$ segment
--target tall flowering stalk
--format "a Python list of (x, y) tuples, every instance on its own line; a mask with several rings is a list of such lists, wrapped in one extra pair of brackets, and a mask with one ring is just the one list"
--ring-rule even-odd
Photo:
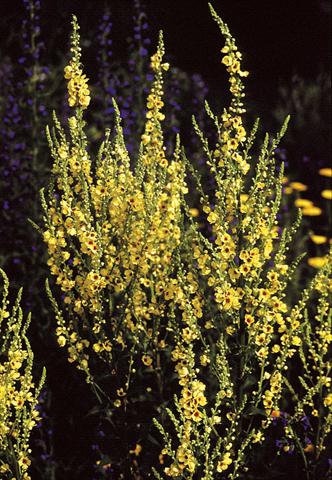
[[(201, 479), (245, 478), (263, 466), (253, 463), (254, 453), (268, 437), (273, 419), (280, 409), (283, 393), (289, 384), (287, 372), (290, 363), (297, 355), (306, 363), (305, 349), (314, 347), (316, 340), (310, 339), (310, 321), (304, 314), (311, 290), (305, 290), (297, 304), (292, 307), (286, 304), (286, 294), (299, 258), (289, 265), (287, 255), (288, 246), (298, 225), (298, 221), (288, 229), (279, 228), (277, 217), (281, 200), (283, 169), (276, 169), (274, 154), (278, 144), (286, 129), (288, 118), (275, 140), (266, 135), (256, 166), (251, 164), (251, 151), (258, 123), (248, 135), (244, 125), (244, 90), (242, 78), (249, 74), (241, 69), (241, 56), (227, 26), (210, 6), (213, 16), (226, 40), (221, 61), (227, 67), (232, 98), (230, 106), (219, 119), (206, 104), (207, 114), (213, 119), (218, 135), (218, 142), (212, 147), (194, 119), (194, 128), (201, 140), (216, 187), (214, 192), (206, 194), (197, 177), (201, 200), (201, 207), (206, 216), (209, 238), (202, 234), (199, 224), (192, 222), (187, 234), (187, 248), (183, 252), (183, 263), (180, 287), (187, 302), (187, 316), (175, 332), (177, 343), (172, 353), (181, 388), (180, 395), (175, 397), (174, 411), (167, 410), (174, 425), (172, 431), (155, 422), (166, 442), (160, 459), (163, 465), (169, 456), (172, 462), (162, 470), (166, 477)], [(321, 385), (320, 377), (314, 377), (303, 401), (308, 402)], [(315, 361), (329, 373), (330, 366), (325, 364), (327, 351), (314, 350)], [(197, 312), (197, 301), (190, 301), (188, 293), (197, 290), (202, 300)], [(327, 314), (326, 292), (322, 294), (320, 310)], [(307, 347), (301, 333), (303, 328), (307, 329)], [(318, 435), (321, 445), (326, 435), (324, 429)], [(324, 423), (326, 431), (330, 429), (330, 419)], [(159, 471), (154, 470), (156, 478), (164, 478)], [(323, 327), (325, 342), (330, 342)], [(324, 399), (327, 408), (330, 396)], [(197, 175), (189, 164), (193, 176)], [(324, 382), (330, 384), (323, 374)], [(330, 283), (326, 288), (331, 293)], [(301, 401), (297, 407), (301, 412)]]
[[(90, 158), (83, 114), (89, 103), (89, 88), (82, 69), (77, 20), (73, 17), (72, 60), (64, 72), (68, 82), (69, 105), (75, 110), (69, 120), (69, 137), (64, 131), (55, 116), (55, 127), (48, 137), (54, 162), (53, 169), (54, 181), (47, 196), (42, 194), (45, 217), (44, 239), (48, 246), (49, 259), (48, 264), (62, 293), (63, 303), (60, 310), (49, 288), (49, 295), (56, 311), (58, 344), (68, 350), (68, 361), (76, 363), (79, 369), (83, 370), (101, 402), (117, 408), (127, 408), (132, 379), (136, 370), (146, 369), (153, 372), (152, 365), (158, 366), (161, 352), (165, 347), (168, 320), (166, 315), (167, 293), (172, 290), (174, 269), (174, 254), (180, 243), (181, 198), (186, 191), (184, 180), (184, 169), (180, 159), (179, 144), (172, 159), (166, 159), (161, 123), (164, 119), (163, 108), (163, 73), (169, 66), (163, 62), (164, 48), (161, 34), (157, 51), (151, 58), (151, 66), (154, 73), (154, 81), (147, 99), (146, 121), (136, 169), (132, 171), (129, 155), (125, 145), (118, 108), (114, 101), (115, 117), (114, 132), (107, 131), (96, 159)], [(122, 385), (113, 372), (121, 368)]]
[[(68, 103), (74, 110), (69, 120), (69, 135), (65, 132), (55, 116), (55, 128), (47, 133), (54, 162), (53, 169), (54, 180), (47, 195), (41, 194), (45, 215), (44, 239), (48, 246), (49, 259), (48, 264), (62, 293), (64, 306), (59, 308), (48, 287), (48, 292), (56, 312), (58, 344), (68, 350), (68, 359), (85, 372), (87, 380), (93, 387), (101, 403), (118, 408), (127, 408), (131, 384), (136, 369), (152, 371), (152, 366), (160, 361), (159, 352), (164, 349), (167, 323), (166, 309), (167, 299), (165, 292), (172, 288), (172, 276), (174, 272), (174, 254), (180, 243), (181, 200), (186, 190), (184, 182), (184, 169), (180, 159), (179, 144), (172, 159), (166, 159), (161, 123), (164, 119), (163, 108), (163, 73), (169, 66), (163, 62), (164, 48), (161, 34), (157, 51), (151, 58), (151, 66), (154, 73), (154, 81), (147, 99), (146, 121), (136, 168), (132, 171), (129, 155), (125, 145), (118, 108), (114, 101), (115, 117), (114, 133), (108, 130), (95, 160), (88, 152), (88, 140), (84, 132), (83, 114), (89, 103), (90, 96), (86, 78), (83, 73), (77, 19), (73, 17), (72, 58), (64, 73), (68, 81)], [(122, 385), (115, 386), (119, 379), (111, 373), (121, 368)]]
[[(301, 342), (299, 349), (299, 361), (297, 365), (297, 375), (292, 375), (285, 381), (292, 398), (291, 403), (292, 407), (287, 414), (282, 441), (283, 448), (287, 447), (293, 448), (301, 455), (307, 478), (320, 478), (328, 468), (328, 454), (327, 447), (330, 441), (332, 420), (332, 400), (331, 377), (332, 365), (331, 361), (332, 325), (332, 253), (330, 252), (323, 267), (316, 275), (310, 285), (308, 303), (303, 310), (303, 321), (300, 334)], [(275, 412), (278, 419), (280, 412)]]
[(45, 373), (44, 369), (38, 385), (36, 386), (32, 376), (33, 362), (33, 354), (26, 334), (30, 321), (30, 315), (25, 322), (20, 305), (21, 295), (20, 291), (14, 305), (10, 307), (8, 296), (9, 282), (4, 270), (0, 270), (2, 281), (2, 303), (0, 309), (0, 331), (1, 335), (0, 352), (1, 356), (0, 367), (0, 468), (1, 478), (5, 480), (31, 480), (28, 472), (31, 461), (30, 435), (40, 418), (37, 408), (38, 398), (45, 379)]

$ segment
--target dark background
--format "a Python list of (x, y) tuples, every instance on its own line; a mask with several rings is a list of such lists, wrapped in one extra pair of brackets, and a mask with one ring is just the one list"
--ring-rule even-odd
[[(244, 66), (251, 74), (247, 81), (249, 96), (254, 95), (257, 102), (264, 104), (267, 99), (274, 100), (280, 80), (290, 78), (295, 71), (305, 78), (314, 78), (320, 70), (328, 71), (330, 62), (330, 33), (331, 9), (329, 0), (278, 0), (213, 0), (214, 7), (230, 28), (244, 56)], [(164, 29), (166, 48), (175, 65), (190, 73), (200, 72), (211, 88), (223, 87), (225, 75), (224, 69), (220, 62), (220, 49), (224, 43), (215, 24), (210, 17), (207, 0), (141, 0), (146, 10), (152, 33), (152, 40), (156, 39), (158, 29)], [(75, 13), (80, 19), (82, 38), (89, 36), (89, 32), (94, 31), (106, 4), (112, 9), (114, 49), (119, 58), (125, 58), (126, 39), (132, 30), (132, 10), (133, 0), (41, 0), (41, 15), (42, 31), (47, 31), (49, 36), (45, 39), (50, 55), (54, 55), (55, 49), (66, 50), (71, 14)], [(15, 35), (19, 34), (23, 8), (21, 0), (0, 0), (0, 20), (1, 50), (7, 49), (7, 54), (15, 50)], [(93, 58), (89, 58), (86, 51), (85, 63), (93, 70)], [(218, 89), (222, 95), (222, 88)]]

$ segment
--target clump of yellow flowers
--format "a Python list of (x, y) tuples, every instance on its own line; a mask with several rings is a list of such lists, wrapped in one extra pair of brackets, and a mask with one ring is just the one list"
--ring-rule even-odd
[(285, 434), (299, 445), (299, 440), (296, 431), (296, 424), (303, 418), (313, 418), (317, 424), (315, 437), (306, 447), (302, 446), (302, 456), (309, 444), (317, 460), (326, 448), (332, 424), (332, 382), (331, 373), (332, 367), (331, 356), (332, 334), (332, 252), (326, 256), (326, 261), (324, 265), (314, 278), (309, 288), (310, 296), (310, 301), (303, 312), (303, 321), (301, 326), (299, 354), (300, 361), (297, 371), (298, 376), (289, 383), (287, 379), (287, 385), (292, 395), (293, 403), (293, 412), (289, 419), (288, 425)]
[[(48, 248), (48, 265), (62, 294), (61, 308), (48, 287), (48, 293), (56, 313), (58, 344), (67, 349), (69, 361), (85, 372), (87, 380), (96, 388), (101, 365), (112, 372), (121, 360), (128, 374), (126, 384), (116, 390), (103, 383), (104, 394), (114, 407), (127, 406), (130, 382), (138, 371), (155, 371), (157, 379), (170, 358), (177, 381), (173, 407), (165, 409), (171, 422), (155, 418), (155, 425), (162, 435), (164, 445), (159, 455), (160, 466), (153, 469), (156, 478), (236, 479), (252, 468), (251, 451), (266, 440), (276, 412), (280, 411), (283, 396), (293, 389), (287, 372), (294, 358), (302, 362), (305, 373), (302, 383), (305, 393), (295, 408), (294, 421), (321, 396), (321, 415), (331, 410), (331, 400), (328, 355), (331, 321), (329, 297), (331, 290), (331, 260), (329, 256), (309, 289), (304, 290), (295, 305), (288, 304), (287, 291), (300, 258), (290, 263), (287, 253), (300, 221), (284, 229), (277, 219), (282, 194), (283, 168), (275, 164), (275, 151), (287, 127), (288, 118), (275, 139), (266, 135), (256, 162), (251, 157), (259, 122), (250, 130), (246, 129), (243, 78), (249, 74), (241, 66), (242, 57), (227, 26), (210, 6), (212, 15), (226, 40), (221, 59), (229, 75), (231, 103), (219, 118), (206, 103), (206, 112), (215, 125), (218, 140), (212, 147), (194, 119), (194, 128), (202, 143), (210, 172), (215, 180), (215, 191), (206, 193), (194, 169), (181, 150), (179, 137), (172, 158), (167, 158), (163, 137), (163, 74), (170, 66), (163, 62), (164, 44), (160, 34), (157, 51), (150, 60), (155, 79), (147, 98), (146, 120), (137, 161), (133, 163), (126, 148), (118, 108), (114, 100), (115, 120), (114, 130), (106, 132), (97, 156), (90, 153), (83, 114), (91, 99), (80, 60), (78, 25), (74, 16), (70, 65), (65, 70), (72, 113), (66, 131), (54, 115), (54, 129), (47, 134), (53, 159), (53, 180), (47, 193), (43, 192), (44, 222), (43, 236)], [(186, 167), (196, 180), (200, 198), (199, 208), (206, 220), (204, 230), (192, 215), (184, 197), (188, 190), (185, 180)], [(331, 421), (330, 412), (320, 429), (318, 450), (322, 452)], [(316, 327), (311, 329), (311, 311), (308, 305), (314, 292), (318, 293)], [(291, 422), (286, 433), (292, 437)]]
[[(307, 394), (297, 402), (295, 421), (304, 413), (304, 405), (311, 405), (320, 398), (320, 415), (323, 419), (319, 427), (317, 452), (321, 451), (331, 426), (330, 402), (332, 396), (326, 392), (331, 384), (329, 374), (331, 367), (328, 356), (331, 339), (331, 257), (326, 258), (326, 269), (318, 275), (310, 287), (303, 291), (296, 305), (291, 306), (287, 301), (287, 291), (300, 258), (289, 264), (287, 256), (288, 247), (299, 224), (300, 217), (294, 225), (283, 229), (277, 220), (281, 197), (283, 169), (275, 165), (274, 152), (286, 129), (288, 118), (275, 140), (266, 134), (258, 160), (253, 164), (250, 154), (258, 124), (248, 134), (244, 126), (244, 89), (242, 80), (247, 74), (241, 67), (241, 56), (227, 26), (210, 6), (213, 16), (227, 42), (222, 49), (222, 63), (227, 66), (232, 97), (230, 107), (218, 118), (206, 103), (206, 110), (216, 126), (219, 141), (212, 147), (194, 119), (194, 128), (201, 140), (216, 187), (214, 192), (205, 193), (197, 174), (189, 164), (189, 169), (197, 180), (202, 210), (206, 215), (208, 235), (203, 232), (199, 223), (189, 218), (190, 226), (183, 236), (183, 270), (188, 273), (182, 277), (182, 288), (191, 320), (179, 327), (178, 342), (172, 353), (181, 386), (185, 385), (175, 402), (176, 418), (168, 412), (177, 432), (177, 442), (159, 422), (155, 422), (163, 437), (166, 445), (162, 452), (162, 463), (166, 454), (172, 459), (171, 465), (164, 468), (165, 477), (208, 479), (226, 478), (230, 480), (245, 476), (253, 466), (249, 457), (256, 444), (260, 445), (268, 438), (275, 411), (280, 411), (283, 398), (294, 389), (288, 380), (288, 370), (293, 362), (300, 358), (305, 372), (302, 383)], [(318, 330), (310, 327), (314, 319), (307, 313), (315, 289), (319, 296), (318, 318), (323, 314)], [(194, 304), (186, 293), (194, 290), (201, 299), (199, 314), (195, 313)], [(324, 349), (318, 349), (324, 337)], [(200, 386), (198, 395), (195, 385), (197, 381)], [(304, 448), (297, 439), (302, 454)], [(156, 470), (156, 478), (163, 478)], [(308, 366), (314, 360), (314, 368)]]
[[(163, 62), (164, 49), (162, 35), (160, 35), (158, 49), (150, 61), (155, 77), (147, 102), (146, 122), (137, 163), (134, 170), (124, 141), (119, 113), (115, 102), (116, 117), (114, 131), (107, 131), (96, 159), (90, 155), (84, 129), (83, 111), (87, 104), (80, 101), (81, 91), (74, 95), (71, 76), (68, 85), (70, 106), (74, 107), (73, 114), (69, 119), (69, 135), (64, 131), (55, 116), (55, 130), (48, 137), (54, 162), (53, 169), (54, 181), (47, 197), (43, 195), (45, 215), (44, 239), (48, 247), (50, 270), (63, 293), (64, 315), (56, 306), (49, 289), (49, 294), (57, 311), (57, 334), (59, 346), (68, 348), (68, 359), (86, 372), (88, 381), (92, 382), (93, 378), (89, 361), (91, 355), (111, 365), (113, 355), (117, 356), (127, 349), (144, 347), (143, 364), (150, 366), (153, 358), (148, 353), (163, 348), (163, 334), (158, 327), (165, 314), (165, 304), (173, 289), (174, 253), (180, 242), (181, 199), (187, 190), (184, 180), (184, 167), (180, 160), (180, 146), (178, 142), (173, 158), (166, 159), (161, 123), (164, 119), (162, 98), (163, 72), (168, 69), (168, 64)], [(65, 68), (65, 77), (81, 72), (78, 26), (74, 17), (70, 66)]]
[(30, 456), (31, 452), (29, 441), (32, 430), (40, 419), (39, 413), (36, 408), (39, 395), (45, 379), (45, 371), (43, 371), (39, 384), (35, 385), (32, 374), (33, 362), (33, 355), (26, 334), (30, 321), (30, 317), (24, 321), (20, 304), (21, 290), (14, 305), (10, 306), (8, 298), (9, 283), (5, 272), (0, 269), (0, 274), (2, 278), (2, 303), (0, 307), (0, 423), (0, 472), (2, 480), (30, 480), (31, 478), (28, 472), (31, 463)]

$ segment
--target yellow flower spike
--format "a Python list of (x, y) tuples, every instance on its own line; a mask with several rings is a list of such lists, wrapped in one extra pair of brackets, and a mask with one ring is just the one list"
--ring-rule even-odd
[(290, 182), (290, 186), (293, 190), (301, 192), (304, 191), (308, 190), (308, 187), (304, 184), (300, 182), (294, 181), (295, 182)]
[[(30, 321), (30, 316), (25, 320), (20, 306), (22, 290), (18, 293), (14, 306), (10, 305), (8, 300), (9, 290), (9, 281), (4, 271), (0, 269), (1, 288), (0, 311), (0, 349), (1, 353), (0, 364), (0, 454), (1, 460), (0, 473), (11, 473), (10, 477), (6, 475), (0, 478), (12, 478), (13, 472), (19, 472), (15, 478), (30, 480), (28, 472), (31, 462), (30, 457), (31, 453), (30, 438), (31, 432), (41, 418), (37, 409), (38, 400), (45, 378), (45, 369), (43, 369), (39, 384), (35, 385), (32, 375), (34, 364), (33, 353), (26, 334)], [(5, 458), (8, 463), (4, 463)]]
[(64, 68), (64, 78), (69, 81), (67, 86), (68, 92), (68, 102), (70, 107), (80, 107), (83, 109), (87, 108), (90, 102), (90, 92), (88, 86), (88, 79), (83, 73), (82, 66), (80, 61), (81, 57), (80, 39), (79, 32), (79, 27), (76, 16), (73, 15), (72, 21), (71, 50), (72, 57), (69, 65)]
[(329, 200), (332, 200), (332, 190), (330, 189), (325, 189), (327, 190), (323, 190), (321, 193), (322, 198)]
[(323, 267), (326, 263), (327, 262), (327, 258), (325, 257), (312, 257), (307, 260), (308, 265), (314, 268), (319, 268)]
[(165, 52), (162, 32), (159, 33), (159, 41), (156, 53), (151, 56), (151, 67), (155, 74), (155, 78), (149, 95), (147, 99), (147, 112), (146, 117), (145, 130), (141, 137), (141, 140), (144, 147), (143, 154), (143, 161), (145, 165), (149, 165), (153, 169), (154, 164), (158, 164), (162, 167), (165, 168), (169, 165), (165, 155), (165, 149), (161, 124), (165, 117), (161, 110), (164, 105), (162, 100), (163, 92), (163, 71), (167, 71), (169, 67), (169, 63), (161, 63)]
[[(238, 50), (235, 41), (230, 32), (228, 27), (217, 14), (211, 4), (209, 2), (209, 7), (213, 18), (218, 25), (220, 30), (226, 41), (226, 43), (221, 52), (227, 54), (223, 56), (222, 63), (225, 65), (230, 76), (229, 79), (231, 85), (230, 90), (232, 97), (231, 104), (229, 110), (232, 115), (242, 115), (245, 111), (243, 103), (244, 95), (244, 86), (241, 78), (248, 76), (249, 72), (241, 70), (241, 60), (242, 56)], [(241, 131), (244, 130), (242, 126)]]
[(310, 207), (307, 207), (302, 209), (302, 214), (305, 216), (319, 216), (322, 214), (322, 210), (318, 207), (314, 206)]
[(318, 235), (313, 234), (313, 235), (310, 236), (310, 238), (312, 241), (314, 243), (318, 245), (326, 243), (328, 239), (327, 238), (326, 236)]
[(325, 167), (325, 168), (320, 169), (318, 173), (319, 173), (319, 175), (332, 178), (332, 168)]

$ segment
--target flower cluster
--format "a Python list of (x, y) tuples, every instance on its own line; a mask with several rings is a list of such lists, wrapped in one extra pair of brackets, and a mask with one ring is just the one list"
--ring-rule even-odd
[(87, 108), (90, 102), (90, 92), (87, 84), (88, 80), (83, 72), (80, 60), (81, 54), (81, 49), (79, 45), (79, 33), (78, 35), (79, 27), (76, 17), (73, 15), (72, 25), (73, 29), (72, 33), (71, 46), (72, 59), (69, 65), (65, 67), (65, 77), (68, 81), (68, 96), (69, 94), (68, 102), (70, 107), (75, 107), (79, 106), (84, 109)]
[[(113, 137), (107, 132), (96, 162), (92, 162), (88, 151), (81, 109), (77, 108), (74, 116), (69, 119), (69, 140), (56, 120), (57, 137), (48, 136), (54, 160), (53, 170), (55, 183), (47, 201), (44, 197), (45, 223), (44, 239), (48, 246), (49, 257), (48, 265), (63, 293), (67, 320), (58, 312), (58, 341), (61, 346), (68, 345), (69, 361), (77, 361), (82, 369), (88, 371), (88, 350), (93, 351), (109, 363), (113, 346), (123, 349), (127, 342), (139, 345), (143, 337), (145, 344), (157, 341), (159, 333), (155, 323), (163, 318), (167, 293), (172, 287), (173, 255), (180, 242), (181, 199), (186, 190), (184, 182), (184, 169), (181, 163), (179, 144), (172, 160), (166, 160), (160, 123), (163, 119), (162, 109), (162, 72), (167, 66), (161, 62), (164, 49), (161, 35), (157, 52), (152, 58), (155, 78), (147, 103), (146, 125), (136, 170), (132, 172), (130, 158), (124, 142), (118, 109), (115, 103), (116, 125)], [(74, 55), (77, 50), (78, 32), (73, 22), (75, 34), (72, 38), (75, 42)]]
[[(212, 9), (212, 14), (226, 39), (224, 63), (230, 72), (232, 101), (229, 111), (225, 110), (220, 119), (207, 107), (207, 114), (214, 120), (220, 140), (212, 148), (195, 121), (194, 128), (202, 142), (210, 170), (215, 178), (215, 193), (206, 194), (196, 175), (201, 198), (201, 210), (205, 213), (208, 226), (208, 238), (201, 230), (201, 224), (189, 218), (191, 227), (186, 233), (183, 260), (198, 286), (198, 293), (210, 301), (201, 304), (203, 323), (196, 317), (189, 330), (187, 341), (182, 331), (171, 357), (178, 362), (176, 369), (182, 389), (180, 399), (175, 402), (181, 420), (172, 419), (177, 432), (179, 446), (174, 450), (162, 425), (156, 424), (165, 440), (166, 448), (164, 452), (173, 459), (172, 464), (164, 469), (166, 475), (177, 478), (187, 471), (205, 479), (224, 478), (219, 475), (227, 470), (227, 478), (235, 480), (244, 470), (245, 458), (255, 445), (263, 443), (273, 418), (272, 413), (280, 410), (280, 401), (288, 380), (289, 359), (301, 354), (304, 340), (301, 331), (310, 291), (304, 291), (298, 303), (291, 307), (286, 300), (286, 293), (298, 261), (288, 264), (287, 250), (299, 223), (299, 218), (288, 228), (282, 228), (278, 214), (282, 197), (283, 169), (275, 164), (275, 150), (286, 129), (288, 118), (275, 140), (266, 135), (257, 164), (250, 168), (250, 154), (258, 124), (248, 136), (244, 127), (243, 110), (240, 99), (243, 94), (241, 59), (227, 27)], [(194, 396), (192, 384), (200, 374), (208, 385), (219, 383), (218, 390), (205, 396), (205, 384), (201, 384), (202, 404)], [(183, 276), (182, 290), (187, 301), (190, 287), (187, 277)], [(324, 404), (329, 404), (329, 396)]]
[(0, 369), (0, 467), (1, 479), (31, 480), (28, 470), (31, 463), (30, 457), (31, 451), (29, 441), (32, 430), (40, 419), (39, 413), (36, 408), (39, 396), (45, 377), (44, 370), (37, 387), (32, 378), (33, 354), (26, 336), (26, 332), (30, 322), (30, 317), (24, 322), (22, 311), (20, 306), (21, 292), (20, 292), (14, 305), (10, 308), (8, 297), (8, 290), (9, 284), (5, 273), (0, 270), (3, 282), (3, 289), (2, 304), (0, 308), (0, 325), (1, 339), (0, 352), (1, 356)]
[(299, 374), (297, 378), (301, 386), (296, 384), (295, 380), (291, 381), (288, 386), (295, 402), (293, 414), (289, 416), (286, 433), (296, 444), (300, 443), (296, 433), (296, 426), (303, 417), (312, 419), (313, 424), (318, 423), (315, 436), (312, 431), (307, 433), (312, 435), (310, 443), (315, 451), (317, 460), (326, 448), (326, 439), (331, 429), (332, 421), (331, 359), (330, 355), (332, 339), (331, 328), (332, 293), (332, 252), (326, 257), (326, 263), (316, 275), (309, 288), (310, 293), (307, 304), (304, 309), (304, 317), (308, 320), (303, 324), (301, 335), (302, 340), (299, 355), (300, 359)]

